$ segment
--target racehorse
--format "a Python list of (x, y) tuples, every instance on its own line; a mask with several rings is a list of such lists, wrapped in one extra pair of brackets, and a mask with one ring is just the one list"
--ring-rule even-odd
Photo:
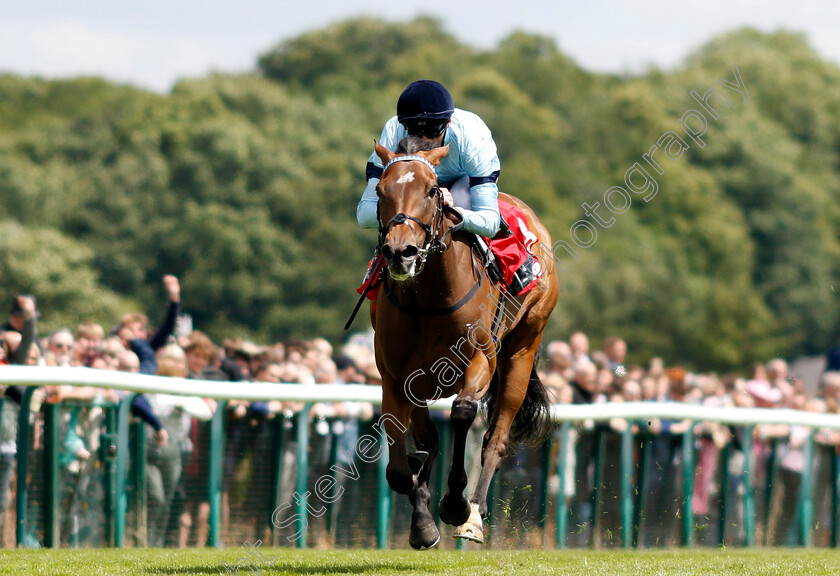
[[(447, 491), (438, 508), (441, 521), (457, 527), (453, 537), (483, 542), (482, 517), (486, 517), (488, 488), (512, 441), (544, 438), (548, 430), (548, 396), (535, 371), (535, 357), (543, 331), (558, 297), (558, 284), (550, 258), (540, 262), (543, 269), (539, 285), (521, 296), (502, 296), (502, 287), (488, 278), (488, 272), (469, 235), (460, 230), (462, 220), (459, 212), (445, 205), (434, 168), (449, 151), (448, 146), (424, 150), (401, 149), (394, 153), (376, 142), (376, 152), (385, 167), (377, 188), (380, 233), (378, 246), (387, 266), (377, 298), (371, 307), (376, 363), (382, 377), (384, 430), (390, 449), (386, 477), (392, 490), (408, 496), (413, 508), (409, 542), (414, 549), (426, 549), (438, 543), (440, 534), (429, 508), (431, 470), (439, 449), (439, 437), (429, 414), (428, 401), (457, 394), (451, 408), (453, 455)], [(464, 463), (467, 434), (477, 414), (480, 400), (487, 405), (488, 428), (483, 439), (481, 474), (470, 501), (463, 495), (468, 482)], [(525, 212), (529, 228), (545, 246), (552, 246), (548, 232), (522, 200), (502, 193), (499, 197)], [(410, 424), (416, 451), (408, 454), (407, 439)]]

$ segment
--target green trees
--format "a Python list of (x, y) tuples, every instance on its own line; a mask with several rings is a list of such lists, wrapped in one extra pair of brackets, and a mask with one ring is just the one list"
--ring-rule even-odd
[[(840, 142), (840, 69), (819, 59), (799, 35), (742, 30), (711, 40), (674, 72), (655, 71), (629, 78), (588, 73), (563, 54), (551, 38), (516, 32), (489, 52), (466, 47), (432, 18), (397, 24), (368, 19), (351, 20), (286, 41), (259, 57), (257, 75), (217, 75), (181, 82), (166, 96), (87, 78), (55, 81), (0, 75), (0, 300), (24, 291), (38, 294), (45, 330), (93, 318), (109, 324), (128, 308), (157, 309), (160, 276), (169, 272), (181, 276), (186, 310), (214, 338), (246, 335), (263, 340), (322, 335), (338, 340), (376, 236), (355, 225), (355, 206), (363, 186), (365, 161), (403, 86), (421, 76), (445, 81), (460, 107), (478, 112), (493, 130), (502, 160), (501, 189), (531, 202), (556, 239), (568, 240), (571, 224), (587, 217), (581, 204), (599, 201), (686, 110), (697, 106), (688, 93), (711, 88), (737, 64), (752, 100), (721, 109), (721, 119), (709, 122), (704, 148), (695, 147), (657, 176), (658, 194), (647, 203), (635, 196), (631, 206), (561, 273), (562, 294), (547, 337), (563, 337), (580, 328), (596, 339), (618, 332), (630, 342), (632, 361), (655, 355), (705, 368), (734, 369), (771, 356), (824, 351), (838, 331), (834, 284), (840, 270), (840, 181), (838, 177)], [(354, 326), (364, 330), (367, 316), (361, 313)]]

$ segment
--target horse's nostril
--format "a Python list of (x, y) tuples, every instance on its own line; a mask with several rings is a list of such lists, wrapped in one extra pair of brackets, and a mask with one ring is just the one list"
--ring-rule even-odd
[(381, 253), (382, 251), (382, 256), (388, 261), (392, 260), (394, 255), (393, 249), (387, 244), (382, 247)]
[(402, 258), (415, 258), (418, 254), (418, 247), (410, 245), (404, 248), (402, 252)]

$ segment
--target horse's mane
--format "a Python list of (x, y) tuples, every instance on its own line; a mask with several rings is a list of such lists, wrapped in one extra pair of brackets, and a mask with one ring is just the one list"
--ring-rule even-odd
[(432, 141), (418, 136), (407, 136), (400, 141), (397, 147), (396, 154), (408, 154), (410, 155), (420, 151), (429, 151), (437, 147)]

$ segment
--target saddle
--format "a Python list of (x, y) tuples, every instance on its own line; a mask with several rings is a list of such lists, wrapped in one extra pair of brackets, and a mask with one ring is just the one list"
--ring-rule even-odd
[[(527, 217), (519, 208), (499, 200), (501, 223), (499, 231), (494, 238), (486, 240), (485, 254), (498, 277), (493, 279), (500, 282), (509, 295), (515, 296), (527, 293), (536, 285), (540, 276), (541, 266), (530, 249), (537, 240), (537, 236), (527, 228)], [(486, 239), (476, 237), (479, 243), (484, 244)]]

